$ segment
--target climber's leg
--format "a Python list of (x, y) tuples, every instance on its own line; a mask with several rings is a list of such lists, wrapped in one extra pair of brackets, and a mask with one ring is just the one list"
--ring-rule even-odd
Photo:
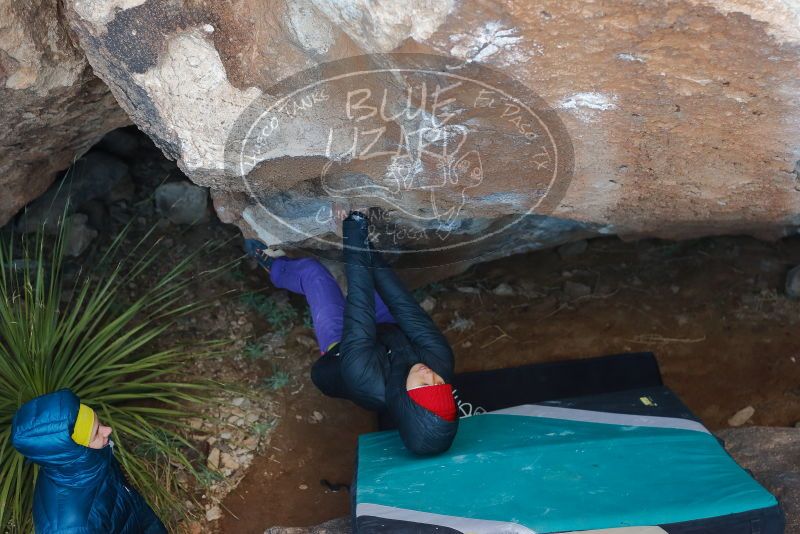
[(389, 310), (377, 292), (376, 291), (375, 295), (376, 323), (396, 323)]
[(276, 287), (282, 288), (305, 296), (310, 308), (313, 326), (321, 352), (325, 353), (335, 344), (341, 341), (345, 304), (345, 299), (339, 286), (329, 271), (315, 259), (310, 258), (290, 259), (281, 257), (273, 259), (270, 270), (270, 279)]

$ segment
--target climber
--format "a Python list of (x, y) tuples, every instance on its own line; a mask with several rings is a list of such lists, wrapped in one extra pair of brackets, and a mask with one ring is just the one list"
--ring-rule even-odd
[(246, 240), (245, 249), (268, 271), (274, 286), (305, 295), (311, 309), (313, 326), (322, 355), (312, 367), (312, 381), (325, 395), (349, 399), (366, 409), (389, 413), (397, 426), (404, 444), (412, 452), (423, 455), (443, 452), (450, 447), (458, 426), (455, 403), (451, 385), (454, 369), (453, 351), (434, 323), (370, 244), (366, 216), (353, 211), (343, 222), (344, 261), (348, 287), (346, 300), (331, 273), (317, 261), (309, 258), (291, 259), (255, 240)]
[(127, 482), (113, 454), (113, 443), (109, 438), (112, 429), (103, 425), (94, 411), (80, 401), (72, 391), (64, 389), (29, 400), (19, 408), (12, 421), (12, 443), (14, 448), (39, 467), (33, 502), (33, 519), (36, 533), (59, 534), (161, 534), (166, 533), (165, 527), (138, 492)]

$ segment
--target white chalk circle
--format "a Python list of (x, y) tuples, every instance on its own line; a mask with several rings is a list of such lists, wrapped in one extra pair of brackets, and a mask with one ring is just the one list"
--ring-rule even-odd
[[(292, 241), (316, 240), (322, 249), (342, 247), (333, 230), (340, 211), (368, 207), (375, 247), (382, 252), (418, 255), (448, 256), (460, 261), (478, 242), (496, 237), (531, 215), (547, 215), (560, 203), (573, 175), (574, 157), (570, 139), (556, 112), (530, 89), (498, 71), (449, 57), (420, 54), (390, 54), (353, 57), (319, 65), (279, 82), (241, 114), (226, 142), (226, 173), (243, 181), (243, 189)], [(317, 198), (313, 213), (296, 199)]]

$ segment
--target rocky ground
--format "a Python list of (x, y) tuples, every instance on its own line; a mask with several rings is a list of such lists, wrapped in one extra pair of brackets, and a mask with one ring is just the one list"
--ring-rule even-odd
[[(786, 283), (790, 268), (800, 264), (800, 237), (767, 244), (750, 238), (729, 237), (679, 242), (649, 240), (626, 243), (611, 237), (515, 256), (474, 267), (464, 274), (420, 288), (416, 295), (453, 344), (459, 372), (628, 351), (654, 350), (667, 383), (714, 430), (760, 426), (780, 427), (796, 441), (794, 425), (800, 421), (800, 340), (796, 335), (800, 313), (800, 285), (798, 272)], [(271, 288), (264, 272), (242, 256), (239, 231), (218, 221), (211, 213), (205, 190), (195, 187), (145, 139), (122, 136), (101, 146), (103, 172), (80, 172), (81, 188), (73, 180), (70, 223), (75, 228), (69, 245), (76, 266), (87, 260), (121, 225), (132, 223), (131, 241), (151, 230), (162, 251), (157, 269), (165, 269), (210, 239), (222, 243), (213, 253), (198, 258), (196, 269), (211, 269), (230, 262), (231, 267), (212, 283), (198, 289), (200, 297), (212, 300), (208, 310), (181, 323), (172, 336), (179, 340), (196, 341), (225, 338), (230, 342), (223, 355), (196, 361), (185, 377), (208, 376), (227, 384), (225, 393), (190, 423), (207, 489), (197, 491), (196, 520), (182, 525), (187, 532), (260, 533), (275, 525), (294, 527), (320, 524), (347, 514), (356, 435), (376, 428), (373, 416), (347, 402), (325, 398), (311, 385), (307, 371), (318, 354), (303, 299)], [(39, 224), (47, 215), (33, 204), (27, 214), (12, 222), (20, 227)], [(341, 521), (320, 528), (331, 531), (342, 527)], [(97, 179), (114, 175), (112, 184)]]

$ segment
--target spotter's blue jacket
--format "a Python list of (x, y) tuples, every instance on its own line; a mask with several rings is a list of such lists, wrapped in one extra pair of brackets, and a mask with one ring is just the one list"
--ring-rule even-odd
[(80, 402), (75, 394), (65, 389), (32, 399), (19, 408), (12, 422), (12, 443), (16, 450), (40, 467), (35, 489), (33, 511), (36, 534), (166, 534), (165, 527), (141, 496), (126, 480), (114, 456), (112, 446), (96, 449), (85, 447), (74, 442), (71, 437)]

